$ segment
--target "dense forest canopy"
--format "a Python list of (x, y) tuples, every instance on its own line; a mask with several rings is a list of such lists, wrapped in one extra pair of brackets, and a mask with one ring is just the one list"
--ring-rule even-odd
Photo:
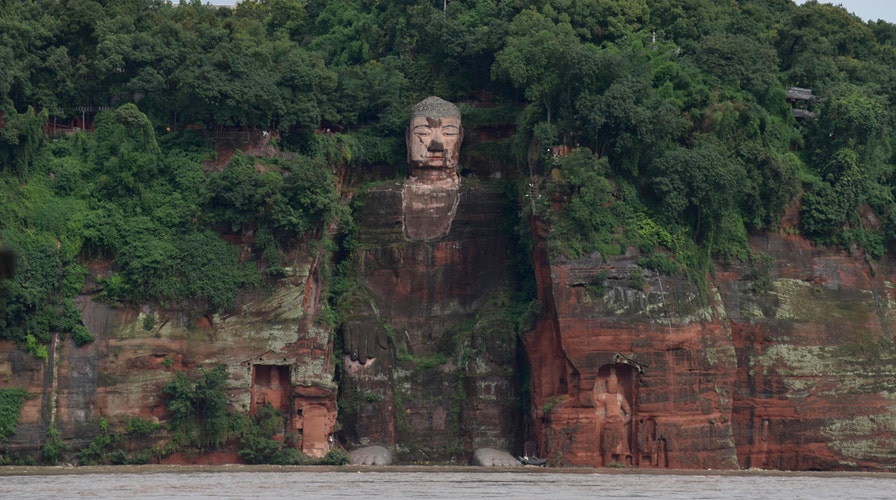
[[(841, 8), (810, 1), (798, 7), (789, 0), (473, 0), (413, 2), (402, 0), (245, 0), (231, 10), (188, 1), (177, 7), (163, 0), (0, 0), (0, 241), (20, 255), (17, 276), (0, 284), (0, 336), (17, 341), (39, 356), (54, 331), (89, 342), (73, 300), (84, 287), (90, 263), (112, 263), (90, 286), (108, 302), (151, 302), (203, 314), (233, 307), (238, 288), (259, 286), (282, 271), (282, 252), (338, 216), (351, 225), (340, 205), (331, 167), (404, 163), (402, 137), (408, 106), (430, 94), (463, 104), (469, 123), (510, 126), (516, 130), (510, 149), (521, 179), (537, 189), (522, 207), (551, 222), (553, 251), (571, 257), (598, 250), (610, 254), (638, 245), (648, 268), (706, 276), (711, 257), (748, 260), (747, 234), (778, 229), (788, 206), (801, 209), (799, 230), (821, 244), (859, 247), (879, 258), (896, 236), (896, 205), (893, 192), (893, 106), (896, 95), (896, 26), (882, 21), (866, 23)], [(260, 162), (238, 153), (225, 169), (203, 169), (200, 162), (214, 155), (208, 132), (229, 125), (276, 132), (281, 147), (296, 154)], [(251, 257), (242, 256), (223, 237), (250, 227), (255, 235)], [(48, 123), (94, 127), (90, 133), (54, 134)], [(790, 87), (811, 88), (812, 100), (787, 101)], [(572, 151), (562, 156), (549, 153), (560, 145)], [(792, 106), (806, 111), (797, 121)]]

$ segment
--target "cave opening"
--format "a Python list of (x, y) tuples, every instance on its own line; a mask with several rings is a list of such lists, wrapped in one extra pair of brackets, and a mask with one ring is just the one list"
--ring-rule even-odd
[(269, 365), (257, 364), (253, 366), (252, 386), (251, 390), (252, 404), (249, 413), (254, 415), (258, 410), (267, 404), (284, 413), (289, 413), (290, 377), (290, 367), (286, 365)]

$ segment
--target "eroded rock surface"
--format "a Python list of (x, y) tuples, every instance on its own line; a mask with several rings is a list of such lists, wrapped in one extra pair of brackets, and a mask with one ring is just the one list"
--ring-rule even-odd
[(896, 271), (888, 258), (872, 264), (862, 255), (814, 247), (801, 237), (774, 234), (751, 239), (754, 251), (769, 256), (770, 267), (719, 265), (704, 294), (684, 277), (662, 275), (637, 267), (638, 253), (605, 260), (599, 254), (571, 261), (552, 261), (542, 247), (535, 249), (540, 298), (547, 308), (535, 331), (523, 338), (532, 366), (532, 415), (539, 454), (548, 456), (550, 463), (605, 466), (601, 413), (606, 411), (600, 388), (606, 385), (610, 369), (618, 374), (620, 400), (631, 406), (631, 421), (611, 433), (624, 435), (628, 449), (614, 445), (610, 453), (620, 465), (636, 467), (812, 469), (890, 469), (896, 466), (896, 421), (894, 353), (892, 334), (896, 304), (893, 283)]
[(9, 442), (10, 451), (27, 453), (39, 450), (51, 425), (56, 427), (67, 447), (76, 451), (89, 443), (100, 430), (100, 418), (105, 420), (111, 433), (125, 433), (129, 419), (139, 418), (163, 423), (168, 417), (162, 388), (181, 370), (195, 376), (197, 370), (226, 365), (228, 373), (229, 402), (234, 410), (252, 414), (268, 403), (288, 415), (284, 432), (295, 433), (298, 447), (309, 456), (322, 457), (329, 451), (336, 420), (336, 385), (333, 379), (332, 332), (315, 322), (319, 289), (313, 269), (317, 263), (313, 255), (298, 255), (296, 261), (306, 263), (289, 269), (288, 276), (279, 281), (268, 295), (243, 300), (241, 314), (191, 318), (181, 314), (150, 308), (113, 308), (84, 295), (76, 299), (84, 324), (96, 339), (93, 343), (78, 348), (71, 340), (53, 341), (48, 364), (36, 360), (9, 344), (0, 343), (0, 370), (8, 367), (11, 385), (25, 387), (34, 397), (27, 401), (19, 423), (19, 431)]

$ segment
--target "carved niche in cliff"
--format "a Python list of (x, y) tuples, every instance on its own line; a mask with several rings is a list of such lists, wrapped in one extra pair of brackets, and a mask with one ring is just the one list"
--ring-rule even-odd
[(594, 397), (598, 438), (602, 460), (602, 465), (607, 466), (614, 462), (627, 466), (632, 464), (631, 435), (632, 406), (634, 387), (631, 370), (627, 370), (625, 365), (618, 365), (623, 377), (622, 384), (616, 365), (606, 365), (600, 369), (594, 385)]
[(601, 465), (608, 466), (613, 464), (646, 468), (667, 467), (666, 450), (666, 440), (653, 417), (649, 415), (640, 415), (638, 409), (638, 370), (630, 364), (617, 363), (600, 366), (593, 388), (597, 442), (600, 449)]
[(254, 414), (267, 404), (280, 411), (289, 412), (289, 397), (290, 393), (289, 372), (289, 365), (273, 365), (255, 364), (253, 370), (251, 393), (252, 405), (250, 409), (250, 414)]
[(447, 234), (457, 211), (459, 178), (457, 172), (460, 149), (463, 136), (460, 111), (457, 106), (440, 98), (432, 96), (413, 106), (406, 134), (409, 174), (402, 193), (404, 236), (411, 240), (431, 241)]
[(250, 414), (255, 414), (263, 407), (268, 405), (290, 416), (289, 423), (290, 430), (297, 438), (296, 446), (307, 455), (319, 458), (325, 456), (330, 449), (331, 437), (334, 431), (336, 410), (335, 403), (329, 391), (313, 387), (294, 386), (291, 382), (291, 369), (289, 365), (279, 364), (252, 364), (251, 402)]

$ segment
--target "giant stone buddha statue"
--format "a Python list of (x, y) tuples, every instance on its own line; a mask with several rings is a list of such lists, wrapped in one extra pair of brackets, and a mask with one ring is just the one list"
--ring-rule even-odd
[[(504, 230), (509, 207), (501, 183), (461, 182), (458, 172), (463, 131), (459, 107), (438, 97), (428, 97), (411, 108), (406, 135), (409, 176), (404, 180), (378, 183), (359, 193), (355, 217), (358, 226), (352, 268), (359, 287), (341, 299), (346, 316), (341, 326), (344, 359), (341, 391), (350, 403), (342, 414), (342, 437), (358, 464), (387, 464), (395, 452), (395, 461), (456, 459), (456, 449), (515, 449), (519, 427), (515, 325), (499, 312), (515, 287), (509, 234)], [(477, 361), (458, 365), (456, 353), (471, 352)], [(462, 401), (458, 400), (458, 382), (466, 379)], [(490, 455), (486, 462), (494, 465), (498, 459)], [(431, 360), (443, 360), (432, 367)]]

